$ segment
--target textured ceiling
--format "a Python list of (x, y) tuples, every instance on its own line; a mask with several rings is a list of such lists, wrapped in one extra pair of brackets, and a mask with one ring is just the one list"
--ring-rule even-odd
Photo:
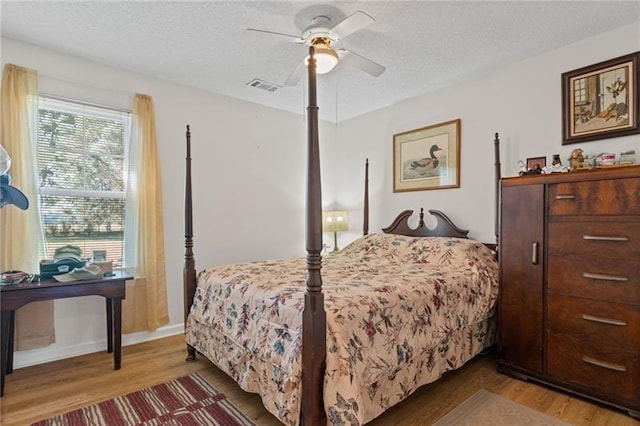
[(2, 0), (2, 36), (217, 93), (302, 114), (305, 106), (305, 82), (293, 87), (283, 87), (272, 93), (246, 86), (254, 77), (281, 86), (305, 55), (308, 48), (271, 35), (249, 32), (245, 28), (256, 28), (297, 35), (318, 15), (328, 16), (334, 25), (359, 9), (372, 16), (377, 22), (348, 36), (334, 45), (358, 53), (386, 66), (386, 71), (377, 79), (341, 62), (331, 73), (319, 77), (319, 102), (321, 119), (341, 121), (462, 81), (480, 73), (640, 20), (640, 1), (509, 1), (493, 2), (361, 1), (329, 2), (237, 1), (181, 2), (149, 1), (128, 2), (58, 1), (35, 2)]

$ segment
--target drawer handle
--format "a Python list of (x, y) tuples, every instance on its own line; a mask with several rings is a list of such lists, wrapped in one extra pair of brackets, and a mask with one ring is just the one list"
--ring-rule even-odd
[(582, 357), (583, 362), (594, 365), (612, 370), (623, 372), (627, 371), (626, 367), (622, 365), (610, 363), (585, 356)]
[(583, 235), (583, 239), (585, 240), (598, 241), (606, 241), (621, 242), (625, 242), (629, 241), (629, 237), (613, 237), (601, 236), (587, 235)]
[(560, 195), (556, 195), (555, 198), (557, 200), (562, 200), (575, 199), (576, 197), (575, 195), (569, 194), (558, 194)]
[(585, 320), (600, 323), (619, 326), (626, 326), (628, 322), (619, 320), (593, 316), (588, 314), (582, 314), (582, 318)]
[(600, 274), (587, 272), (583, 272), (582, 277), (597, 280), (617, 281), (621, 282), (625, 282), (630, 281), (628, 277), (610, 275), (604, 274)]
[(537, 242), (533, 242), (532, 245), (532, 263), (533, 265), (537, 265), (539, 261), (539, 243)]

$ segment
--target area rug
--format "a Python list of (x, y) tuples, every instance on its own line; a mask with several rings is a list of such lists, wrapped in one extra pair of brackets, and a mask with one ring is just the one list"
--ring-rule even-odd
[(201, 375), (195, 373), (177, 379), (80, 409), (56, 416), (34, 424), (33, 426), (73, 426), (98, 425), (113, 426), (148, 425), (190, 425), (251, 426), (256, 425), (235, 407)]
[(529, 425), (570, 426), (570, 424), (545, 414), (521, 405), (485, 390), (481, 389), (453, 410), (436, 422), (433, 426), (447, 426), (451, 425), (462, 426), (510, 426)]

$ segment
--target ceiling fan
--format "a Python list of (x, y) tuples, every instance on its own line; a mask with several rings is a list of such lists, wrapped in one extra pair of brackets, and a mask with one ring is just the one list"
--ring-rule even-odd
[[(359, 10), (332, 27), (330, 18), (322, 15), (314, 17), (311, 24), (305, 28), (300, 36), (252, 28), (246, 30), (264, 33), (286, 38), (294, 43), (311, 45), (315, 46), (316, 72), (322, 74), (331, 71), (339, 61), (359, 69), (375, 77), (379, 76), (385, 71), (385, 67), (365, 57), (345, 49), (333, 49), (331, 43), (336, 43), (347, 36), (375, 22), (374, 18), (362, 11)], [(300, 80), (306, 68), (307, 58), (299, 64), (285, 82), (285, 86), (295, 86)]]

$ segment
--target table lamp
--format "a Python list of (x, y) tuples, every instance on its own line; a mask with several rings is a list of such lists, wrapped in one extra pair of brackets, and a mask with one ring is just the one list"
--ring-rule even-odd
[(346, 231), (348, 230), (348, 219), (346, 211), (339, 211), (336, 210), (332, 211), (323, 211), (323, 219), (322, 217), (323, 231), (326, 232), (334, 232), (334, 247), (333, 251), (335, 252), (339, 250), (337, 243), (337, 232)]

